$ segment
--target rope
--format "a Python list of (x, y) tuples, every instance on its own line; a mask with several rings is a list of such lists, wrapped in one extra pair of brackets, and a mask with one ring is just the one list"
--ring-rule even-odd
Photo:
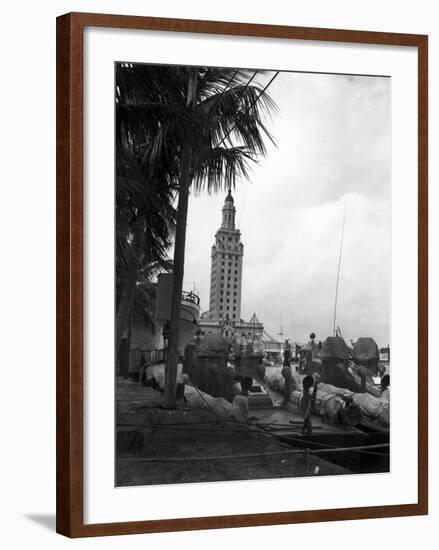
[[(240, 429), (231, 427), (227, 428), (213, 428), (203, 429), (196, 426), (191, 426), (190, 423), (183, 423), (186, 425), (168, 424), (143, 424), (119, 423), (118, 426), (125, 427), (135, 427), (139, 429), (143, 428), (162, 429), (167, 430), (165, 429), (180, 431), (193, 431), (213, 433), (227, 432), (231, 434), (234, 433), (244, 433), (251, 437), (265, 436), (267, 438), (278, 440), (277, 436), (268, 432), (263, 432), (265, 431), (250, 429), (254, 426), (232, 419), (223, 420), (222, 423), (229, 422), (234, 423), (238, 426), (245, 426), (247, 429)], [(278, 441), (283, 446), (288, 448), (288, 444)]]
[[(328, 449), (318, 449), (314, 450), (304, 449), (294, 449), (290, 450), (286, 450), (261, 453), (252, 453), (229, 455), (216, 455), (204, 456), (182, 457), (120, 457), (116, 460), (132, 462), (134, 461), (143, 462), (154, 462), (158, 461), (175, 462), (200, 461), (209, 460), (229, 460), (247, 458), (284, 455), (305, 454), (309, 453), (314, 454), (318, 454), (328, 452)], [(353, 447), (347, 448), (344, 447), (331, 449), (331, 452), (356, 451), (361, 451), (365, 449), (386, 447), (389, 444), (377, 444), (379, 445)]]
[(157, 461), (178, 462), (194, 461), (213, 460), (228, 460), (248, 458), (268, 456), (281, 455), (304, 454), (307, 450), (284, 450), (282, 451), (278, 451), (262, 453), (253, 453), (229, 455), (223, 455), (183, 457), (121, 457), (116, 460), (125, 461), (153, 462)]

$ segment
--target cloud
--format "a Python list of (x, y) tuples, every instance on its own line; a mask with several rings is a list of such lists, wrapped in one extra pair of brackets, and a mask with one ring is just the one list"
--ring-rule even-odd
[[(268, 124), (278, 146), (268, 145), (268, 155), (253, 168), (250, 182), (242, 181), (234, 193), (244, 250), (242, 317), (248, 320), (255, 311), (269, 333), (276, 334), (282, 317), (285, 333), (295, 341), (304, 341), (312, 330), (322, 339), (331, 334), (334, 309), (334, 298), (343, 211), (346, 207), (346, 219), (340, 279), (337, 321), (345, 337), (374, 336), (381, 346), (389, 342), (390, 293), (390, 91), (388, 78), (282, 73), (269, 90), (280, 110)], [(199, 290), (203, 309), (208, 309), (210, 270), (210, 248), (221, 219), (223, 195), (204, 195), (190, 198), (185, 269), (185, 288), (191, 288), (194, 282)]]

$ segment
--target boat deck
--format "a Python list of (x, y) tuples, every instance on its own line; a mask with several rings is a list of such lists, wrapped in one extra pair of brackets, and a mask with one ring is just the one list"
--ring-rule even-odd
[[(258, 407), (253, 408), (250, 402), (250, 416), (263, 428), (269, 427), (271, 431), (276, 433), (280, 436), (289, 435), (301, 435), (304, 421), (303, 417), (292, 410), (289, 403), (285, 403), (283, 396), (278, 393), (267, 386), (265, 386), (266, 391), (273, 401), (272, 407)], [(362, 433), (362, 431), (356, 428), (348, 426), (337, 426), (325, 423), (319, 415), (315, 414), (311, 416), (312, 430), (312, 434), (343, 434)]]
[[(302, 434), (303, 417), (292, 410), (290, 405), (284, 402), (283, 396), (270, 388), (265, 387), (273, 403), (271, 406), (263, 406), (249, 407), (250, 422), (249, 426), (251, 430), (267, 434), (270, 438), (297, 449), (306, 449), (336, 465), (354, 472), (380, 472), (389, 471), (389, 430), (383, 429), (371, 422), (355, 427), (325, 423), (323, 418), (317, 415), (312, 415), (312, 434)], [(150, 422), (150, 411), (160, 406), (162, 396), (161, 393), (131, 380), (118, 380), (116, 387), (117, 417), (123, 416), (125, 422), (132, 422), (131, 426), (143, 421)], [(205, 409), (196, 413), (206, 415), (204, 422), (219, 422), (213, 411)], [(225, 422), (223, 429), (233, 431), (240, 427), (231, 422)], [(118, 421), (118, 431), (131, 428), (121, 426)]]
[(292, 410), (289, 403), (285, 403), (278, 393), (267, 387), (267, 392), (273, 400), (273, 406), (265, 408), (250, 408), (250, 419), (258, 429), (268, 432), (280, 441), (297, 448), (308, 449), (311, 453), (316, 454), (334, 464), (358, 473), (390, 471), (389, 440), (389, 430), (381, 428), (372, 422), (366, 422), (356, 427), (325, 423), (323, 418), (315, 414), (311, 416), (312, 432), (304, 435), (302, 431), (304, 421), (303, 417)]

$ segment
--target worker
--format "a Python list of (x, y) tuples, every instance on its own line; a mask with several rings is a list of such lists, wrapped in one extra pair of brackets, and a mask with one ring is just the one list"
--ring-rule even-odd
[(289, 340), (287, 340), (289, 339), (285, 340), (285, 346), (283, 354), (283, 366), (285, 367), (289, 367), (290, 365), (291, 351), (291, 346)]
[(304, 418), (307, 412), (310, 401), (311, 396), (309, 390), (313, 387), (314, 381), (313, 377), (309, 375), (308, 375), (304, 377), (302, 382), (303, 388), (301, 404), (302, 416), (303, 414)]
[(292, 378), (291, 367), (289, 366), (284, 366), (281, 371), (283, 377), (284, 377), (285, 381), (284, 392), (285, 402), (289, 402), (292, 389)]
[(249, 418), (249, 412), (248, 395), (249, 391), (253, 384), (253, 379), (247, 376), (242, 378), (240, 382), (241, 386), (241, 394), (235, 396), (232, 403), (232, 407), (230, 416), (236, 420), (242, 422), (248, 422)]
[[(308, 434), (312, 433), (312, 422), (311, 417), (313, 412), (314, 404), (317, 392), (317, 388), (320, 377), (317, 373), (314, 374), (318, 375), (314, 377), (308, 375), (304, 377), (303, 382), (303, 392), (301, 405), (302, 411), (304, 418), (304, 422), (302, 430), (302, 434)], [(313, 387), (313, 392), (311, 395), (310, 390)]]
[(390, 401), (390, 375), (386, 374), (382, 377), (381, 382), (381, 396), (389, 401)]
[(256, 369), (258, 381), (259, 380), (263, 382), (265, 378), (266, 369), (264, 364), (259, 364)]

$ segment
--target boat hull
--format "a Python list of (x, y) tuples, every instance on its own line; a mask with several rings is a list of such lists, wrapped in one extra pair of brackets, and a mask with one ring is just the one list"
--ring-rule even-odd
[(197, 325), (200, 314), (200, 306), (195, 302), (183, 298), (181, 305), (180, 323), (179, 340), (179, 353), (183, 355), (185, 347), (194, 336), (198, 325)]

